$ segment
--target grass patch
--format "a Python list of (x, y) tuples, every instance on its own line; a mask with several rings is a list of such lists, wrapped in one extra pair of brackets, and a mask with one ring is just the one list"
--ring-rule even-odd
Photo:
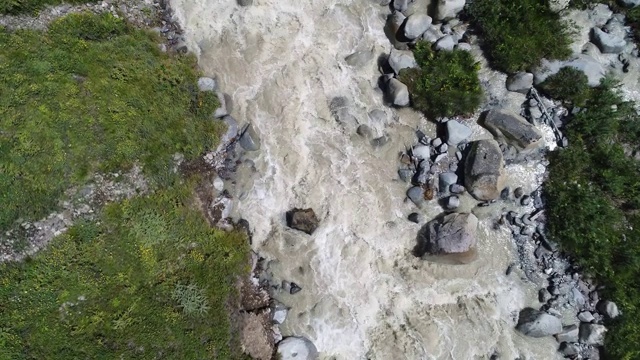
[(481, 32), (486, 55), (494, 68), (507, 73), (513, 73), (532, 69), (539, 64), (542, 58), (553, 59), (563, 59), (571, 55), (569, 31), (567, 25), (562, 22), (559, 14), (551, 11), (547, 1), (535, 0), (483, 0), (472, 2), (468, 9), (472, 22)]
[(552, 98), (564, 101), (566, 103), (578, 106), (584, 106), (591, 93), (591, 89), (589, 85), (587, 76), (581, 71), (571, 67), (562, 67), (558, 73), (550, 76), (543, 82), (539, 86), (544, 93)]
[(467, 51), (460, 50), (446, 51), (433, 51), (430, 43), (422, 41), (417, 43), (413, 51), (419, 68), (404, 69), (400, 71), (399, 78), (403, 83), (407, 85), (412, 99), (412, 106), (431, 118), (446, 117), (473, 113), (480, 105), (483, 95), (478, 77), (478, 71), (479, 67), (472, 55)]
[(199, 211), (191, 207), (193, 185), (183, 185), (142, 197), (107, 206), (98, 223), (78, 223), (65, 234), (55, 239), (46, 250), (24, 263), (0, 265), (0, 355), (0, 359), (201, 359), (231, 359), (243, 357), (232, 346), (237, 339), (229, 331), (231, 325), (225, 303), (233, 296), (236, 277), (248, 273), (248, 242), (244, 236), (211, 229)]
[(48, 5), (59, 5), (63, 3), (76, 4), (80, 4), (93, 2), (97, 2), (97, 0), (0, 0), (0, 14), (4, 14), (15, 15), (27, 13), (34, 13)]
[(135, 29), (109, 14), (99, 15), (71, 15), (52, 23), (49, 32), (22, 30), (11, 32), (0, 28), (0, 190), (0, 229), (6, 229), (19, 219), (30, 220), (39, 219), (53, 210), (65, 190), (86, 181), (90, 174), (127, 169), (138, 161), (154, 185), (169, 185), (175, 177), (171, 172), (172, 155), (179, 152), (192, 159), (217, 142), (222, 125), (209, 119), (217, 104), (214, 93), (199, 93), (196, 84), (198, 75), (196, 60), (194, 56), (168, 55), (158, 49), (159, 40), (151, 33)]
[(640, 359), (640, 298), (640, 215), (640, 164), (636, 160), (625, 155), (623, 144), (640, 145), (640, 117), (636, 114), (633, 103), (623, 101), (611, 83), (606, 82), (594, 89), (586, 103), (586, 110), (579, 113), (570, 120), (566, 128), (566, 134), (569, 139), (569, 148), (553, 153), (550, 159), (549, 176), (545, 186), (550, 235), (588, 272), (595, 276), (599, 283), (606, 285), (605, 296), (617, 303), (623, 313), (620, 318), (610, 322), (605, 347), (608, 359)]

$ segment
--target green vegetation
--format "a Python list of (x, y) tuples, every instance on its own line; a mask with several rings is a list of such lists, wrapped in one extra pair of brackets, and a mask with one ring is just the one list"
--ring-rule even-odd
[(564, 101), (573, 105), (580, 106), (584, 106), (590, 95), (591, 89), (588, 84), (588, 77), (581, 71), (571, 67), (564, 67), (557, 73), (547, 78), (544, 82), (539, 85), (540, 89), (546, 94), (552, 98)]
[(96, 0), (91, 0), (87, 1), (83, 0), (0, 0), (0, 14), (9, 14), (13, 15), (27, 13), (32, 13), (43, 8), (48, 5), (58, 5), (64, 3), (78, 4), (98, 1)]
[(157, 192), (153, 195), (107, 206), (98, 223), (77, 224), (66, 234), (55, 239), (45, 251), (25, 263), (0, 265), (0, 359), (146, 359), (155, 358), (178, 359), (224, 359), (241, 358), (241, 354), (232, 351), (237, 340), (232, 332), (226, 302), (235, 295), (234, 284), (238, 275), (248, 273), (248, 242), (244, 236), (211, 229), (199, 210), (192, 208), (193, 190), (191, 184)]
[(528, 70), (539, 64), (542, 58), (553, 59), (562, 59), (570, 56), (571, 52), (569, 48), (570, 42), (568, 26), (561, 21), (560, 15), (550, 10), (547, 1), (535, 0), (482, 0), (471, 3), (468, 10), (474, 25), (481, 30), (486, 54), (494, 68), (509, 73)]
[(158, 50), (158, 40), (152, 33), (134, 29), (123, 21), (108, 14), (103, 16), (71, 15), (53, 23), (47, 33), (24, 30), (12, 32), (0, 29), (0, 190), (0, 229), (6, 229), (19, 219), (32, 220), (43, 217), (54, 208), (65, 190), (86, 181), (91, 174), (126, 169), (136, 162), (142, 163), (145, 173), (156, 186), (172, 184), (176, 175), (171, 173), (172, 155), (180, 151), (188, 161), (216, 143), (222, 124), (210, 120), (209, 116), (217, 105), (214, 93), (199, 93), (196, 84), (198, 75), (195, 58), (191, 56), (167, 55)]
[(427, 42), (418, 42), (413, 50), (419, 68), (403, 69), (399, 75), (400, 80), (407, 85), (412, 98), (413, 107), (432, 118), (453, 116), (473, 113), (481, 103), (483, 95), (478, 77), (478, 66), (473, 57), (468, 51), (459, 50), (447, 51), (435, 51), (431, 49), (431, 44)]
[(605, 296), (616, 302), (624, 315), (610, 323), (610, 329), (607, 334), (605, 350), (609, 359), (640, 359), (640, 293), (640, 212), (640, 162), (625, 155), (625, 147), (630, 146), (637, 148), (640, 143), (640, 118), (634, 108), (635, 104), (623, 101), (609, 80), (594, 89), (586, 103), (586, 110), (575, 115), (567, 125), (566, 130), (570, 146), (566, 149), (555, 152), (550, 159), (550, 175), (545, 187), (550, 235), (559, 242), (564, 250), (575, 257), (576, 261), (602, 284), (606, 285)]

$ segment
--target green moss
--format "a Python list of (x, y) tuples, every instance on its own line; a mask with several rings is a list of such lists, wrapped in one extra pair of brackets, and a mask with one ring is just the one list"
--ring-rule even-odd
[(584, 106), (589, 97), (591, 90), (588, 84), (588, 77), (581, 71), (571, 67), (564, 67), (556, 74), (549, 77), (542, 83), (539, 86), (544, 93), (555, 99), (562, 100), (576, 106)]
[(605, 297), (616, 302), (623, 312), (622, 316), (609, 324), (605, 349), (609, 359), (640, 359), (640, 350), (637, 346), (640, 342), (640, 259), (640, 165), (636, 160), (625, 155), (623, 143), (637, 148), (640, 144), (638, 135), (627, 130), (638, 126), (640, 118), (635, 111), (633, 103), (623, 101), (611, 83), (605, 82), (601, 87), (594, 89), (586, 103), (586, 110), (579, 113), (569, 121), (566, 130), (570, 146), (554, 153), (550, 158), (549, 177), (545, 185), (549, 231), (551, 236), (588, 272), (595, 276), (598, 281), (606, 286)]
[[(240, 358), (239, 350), (230, 346), (236, 340), (230, 330), (231, 326), (226, 303), (229, 298), (235, 296), (234, 283), (237, 276), (248, 273), (248, 242), (243, 235), (212, 230), (198, 210), (191, 207), (193, 185), (185, 185), (157, 192), (153, 195), (109, 205), (97, 223), (78, 223), (64, 235), (55, 239), (47, 249), (25, 263), (0, 265), (0, 354), (0, 359), (142, 359), (160, 358), (173, 359), (227, 359)], [(197, 304), (189, 306), (195, 296), (182, 294), (185, 288), (195, 289)]]
[(54, 22), (47, 33), (24, 30), (10, 32), (0, 29), (0, 189), (0, 229), (5, 229), (19, 219), (32, 220), (40, 218), (52, 211), (65, 190), (86, 181), (91, 174), (126, 169), (136, 162), (142, 164), (145, 173), (155, 185), (168, 185), (172, 182), (171, 167), (172, 155), (180, 151), (188, 159), (193, 159), (216, 142), (223, 125), (210, 119), (210, 115), (217, 105), (214, 93), (198, 93), (196, 84), (198, 75), (195, 57), (163, 54), (158, 48), (158, 39), (151, 33), (131, 28), (123, 21), (108, 14), (103, 16), (71, 15)]
[(560, 15), (550, 10), (548, 2), (539, 0), (484, 0), (471, 2), (468, 11), (471, 16), (473, 24), (481, 30), (485, 52), (493, 67), (501, 71), (512, 73), (531, 69), (539, 64), (542, 58), (553, 59), (562, 59), (570, 56), (570, 41), (568, 28), (561, 20)]
[(399, 77), (402, 82), (408, 86), (412, 101), (412, 106), (426, 115), (433, 118), (468, 114), (473, 112), (479, 107), (483, 96), (478, 77), (478, 66), (473, 57), (469, 52), (461, 50), (445, 51), (435, 51), (431, 49), (431, 44), (427, 42), (418, 42), (413, 50), (419, 68), (401, 70)]

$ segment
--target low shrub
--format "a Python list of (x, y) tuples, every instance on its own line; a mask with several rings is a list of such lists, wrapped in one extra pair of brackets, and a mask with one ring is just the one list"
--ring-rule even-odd
[(533, 0), (484, 0), (472, 2), (467, 9), (474, 25), (481, 31), (485, 52), (493, 67), (503, 72), (512, 73), (519, 71), (530, 70), (539, 64), (542, 58), (553, 59), (562, 59), (571, 55), (569, 30), (558, 13), (551, 11), (547, 1)]
[(418, 42), (413, 50), (419, 68), (402, 69), (399, 75), (400, 80), (408, 86), (412, 101), (412, 106), (432, 118), (453, 116), (473, 113), (480, 105), (483, 95), (478, 77), (478, 65), (471, 54), (467, 51), (460, 50), (446, 51), (433, 51), (429, 42)]
[(587, 76), (581, 71), (571, 67), (563, 67), (559, 72), (549, 77), (543, 82), (539, 86), (544, 93), (552, 98), (564, 101), (573, 105), (580, 106), (584, 106), (589, 97), (591, 90), (589, 85)]

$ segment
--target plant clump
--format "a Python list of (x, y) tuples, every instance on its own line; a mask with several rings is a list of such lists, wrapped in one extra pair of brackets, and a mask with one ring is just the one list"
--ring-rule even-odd
[(564, 101), (575, 106), (584, 106), (590, 95), (591, 89), (589, 85), (587, 76), (581, 71), (571, 67), (562, 67), (558, 73), (550, 76), (543, 82), (539, 86), (544, 93), (552, 98)]
[(412, 106), (430, 118), (448, 117), (473, 113), (479, 106), (483, 98), (483, 94), (478, 77), (479, 66), (471, 54), (467, 51), (462, 50), (444, 51), (436, 51), (432, 49), (430, 43), (422, 41), (417, 43), (413, 50), (418, 67), (400, 70), (399, 79), (407, 86), (411, 95)]

